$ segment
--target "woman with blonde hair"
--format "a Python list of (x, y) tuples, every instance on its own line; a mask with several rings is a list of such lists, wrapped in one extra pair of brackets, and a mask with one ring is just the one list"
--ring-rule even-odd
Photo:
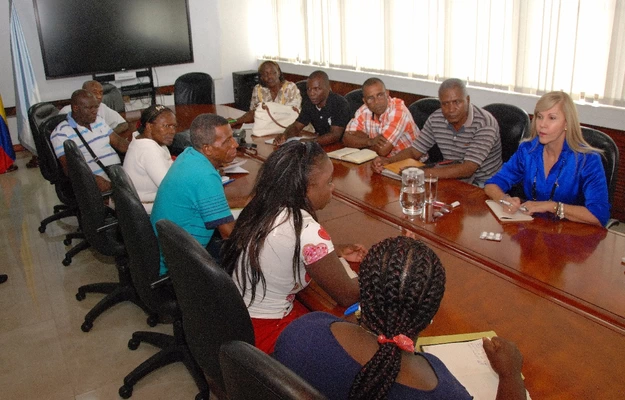
[[(518, 210), (530, 215), (538, 213), (551, 213), (559, 219), (565, 218), (573, 221), (604, 226), (610, 217), (610, 208), (606, 178), (601, 159), (601, 151), (590, 146), (583, 138), (576, 108), (570, 96), (562, 91), (555, 91), (543, 95), (536, 104), (529, 138), (521, 143), (517, 151), (498, 173), (486, 182), (485, 191), (490, 198), (497, 201), (504, 200), (504, 211), (514, 213)], [(522, 183), (527, 202), (517, 197), (512, 197), (506, 193), (517, 183)]]

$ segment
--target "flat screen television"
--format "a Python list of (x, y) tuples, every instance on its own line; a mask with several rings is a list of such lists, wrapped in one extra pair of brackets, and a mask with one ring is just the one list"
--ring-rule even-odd
[(33, 0), (46, 77), (50, 79), (71, 76), (113, 72), (159, 66), (193, 62), (193, 54), (188, 5), (188, 0)]

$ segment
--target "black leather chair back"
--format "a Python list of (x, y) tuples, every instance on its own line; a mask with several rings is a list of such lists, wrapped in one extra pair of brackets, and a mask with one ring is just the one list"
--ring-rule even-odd
[(586, 142), (587, 142), (593, 147), (603, 150), (602, 161), (608, 186), (608, 192), (610, 204), (612, 204), (614, 194), (616, 187), (619, 159), (619, 150), (612, 138), (603, 132), (587, 127), (582, 127), (582, 134)]
[(300, 91), (300, 92), (302, 99), (302, 105), (305, 100), (308, 101), (307, 88), (307, 80), (302, 80), (297, 82), (296, 81), (296, 85)]
[(350, 118), (353, 118), (357, 110), (364, 104), (363, 97), (363, 91), (361, 87), (360, 89), (356, 89), (349, 92), (343, 97), (348, 101), (350, 109)]
[[(58, 174), (58, 168), (53, 164), (57, 164), (56, 157), (53, 150), (49, 144), (49, 135), (60, 122), (65, 119), (65, 113), (62, 117), (58, 117), (53, 121), (57, 121), (52, 127), (47, 136), (43, 134), (42, 127), (43, 123), (53, 117), (59, 115), (59, 110), (51, 103), (44, 102), (38, 103), (30, 107), (28, 111), (29, 126), (34, 140), (39, 159), (40, 170), (44, 178), (52, 183), (59, 179)], [(52, 156), (52, 164), (50, 160), (50, 151)]]
[(103, 95), (102, 102), (110, 108), (119, 113), (125, 112), (125, 106), (121, 92), (117, 87), (112, 84), (108, 83), (102, 83), (103, 91)]
[(424, 124), (432, 113), (441, 107), (439, 99), (432, 97), (420, 99), (411, 104), (408, 108), (412, 116), (414, 121), (419, 129), (423, 129)]
[(276, 360), (250, 344), (239, 341), (232, 341), (221, 346), (220, 353), (220, 360), (227, 392), (229, 400), (238, 400), (259, 399), (272, 400), (327, 399), (321, 393), (302, 378)]
[(210, 256), (204, 247), (186, 231), (171, 221), (161, 220), (156, 223), (159, 240), (183, 317), (183, 325), (189, 349), (207, 377), (213, 392), (215, 386), (223, 392), (225, 388), (219, 360), (219, 349), (223, 343), (233, 340), (240, 340), (254, 345), (255, 340), (251, 320), (245, 304), (233, 280)]
[(95, 178), (92, 172), (75, 142), (71, 140), (65, 140), (64, 147), (68, 172), (80, 211), (79, 215), (81, 228), (89, 244), (102, 254), (109, 256), (122, 256), (126, 254), (125, 248), (118, 229), (114, 228), (106, 229), (100, 229), (116, 222), (111, 209), (105, 206), (102, 195), (98, 188)]
[(160, 252), (157, 239), (148, 215), (140, 200), (132, 181), (120, 165), (113, 165), (108, 168), (108, 175), (111, 180), (113, 187), (112, 197), (114, 201), (118, 222), (129, 259), (128, 265), (134, 287), (143, 303), (152, 311), (162, 315), (171, 315), (177, 313), (178, 308), (172, 292), (165, 287), (152, 289), (151, 284), (159, 279), (160, 265)]
[(497, 121), (499, 126), (502, 150), (502, 160), (504, 163), (509, 160), (512, 155), (517, 151), (519, 144), (523, 137), (529, 134), (530, 119), (526, 111), (514, 105), (501, 103), (495, 103), (482, 107), (487, 111), (492, 114)]
[(213, 79), (209, 74), (198, 72), (194, 72), (190, 73), (187, 73), (177, 78), (174, 84), (174, 101), (176, 105), (193, 104), (215, 104), (215, 91)]

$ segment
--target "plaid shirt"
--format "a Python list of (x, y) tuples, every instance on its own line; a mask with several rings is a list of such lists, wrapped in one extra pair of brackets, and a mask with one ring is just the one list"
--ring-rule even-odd
[(379, 135), (383, 135), (387, 140), (393, 144), (393, 148), (388, 155), (389, 158), (402, 150), (411, 146), (412, 142), (417, 138), (420, 132), (413, 119), (403, 100), (389, 97), (386, 111), (376, 120), (373, 114), (366, 105), (360, 107), (353, 118), (346, 127), (346, 131), (361, 131), (369, 135), (370, 138), (374, 138)]

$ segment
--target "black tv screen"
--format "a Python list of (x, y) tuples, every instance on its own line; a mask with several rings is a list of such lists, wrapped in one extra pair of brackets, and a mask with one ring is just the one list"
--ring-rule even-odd
[(53, 78), (137, 69), (158, 66), (193, 62), (192, 43), (187, 0), (33, 0), (46, 77)]

